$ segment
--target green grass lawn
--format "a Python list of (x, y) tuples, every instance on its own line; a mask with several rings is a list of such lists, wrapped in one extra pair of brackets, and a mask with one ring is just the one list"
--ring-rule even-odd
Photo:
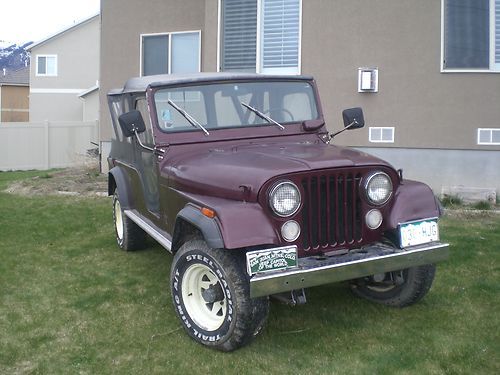
[[(24, 197), (0, 193), (0, 374), (30, 373), (55, 374), (65, 373), (98, 374), (118, 373), (241, 374), (283, 373), (292, 374), (429, 374), (500, 374), (500, 215), (458, 218), (448, 217), (441, 221), (442, 239), (451, 243), (451, 259), (439, 265), (433, 288), (419, 304), (403, 309), (394, 309), (370, 303), (352, 296), (344, 283), (309, 289), (307, 305), (293, 308), (273, 302), (267, 326), (252, 344), (238, 351), (226, 354), (207, 349), (188, 338), (177, 320), (172, 307), (168, 282), (171, 256), (153, 241), (147, 250), (128, 253), (119, 250), (114, 241), (110, 199), (46, 196)], [(0, 191), (12, 180), (38, 175), (43, 176), (44, 172), (9, 173), (0, 173)]]

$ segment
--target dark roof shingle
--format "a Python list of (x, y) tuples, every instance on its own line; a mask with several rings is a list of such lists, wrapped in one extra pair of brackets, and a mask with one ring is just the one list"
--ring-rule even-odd
[(5, 76), (3, 70), (0, 70), (0, 85), (22, 85), (27, 86), (29, 85), (30, 71), (30, 67), (29, 66), (13, 71), (5, 70)]

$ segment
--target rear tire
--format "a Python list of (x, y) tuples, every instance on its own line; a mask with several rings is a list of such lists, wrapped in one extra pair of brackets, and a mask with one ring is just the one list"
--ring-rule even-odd
[(413, 304), (419, 301), (427, 294), (431, 287), (434, 279), (436, 268), (434, 264), (429, 264), (410, 268), (399, 271), (386, 273), (385, 275), (376, 275), (356, 280), (351, 285), (351, 289), (354, 294), (370, 301), (394, 307), (405, 307)]
[(125, 214), (121, 206), (119, 198), (118, 190), (116, 189), (113, 196), (113, 215), (116, 240), (120, 248), (126, 251), (138, 250), (144, 248), (146, 239), (146, 233), (128, 217)]
[(189, 336), (201, 344), (222, 351), (232, 351), (249, 343), (261, 330), (268, 316), (269, 306), (268, 298), (250, 298), (250, 288), (243, 257), (224, 249), (211, 249), (204, 240), (194, 239), (185, 243), (175, 255), (172, 266), (170, 280), (173, 302), (176, 313)]

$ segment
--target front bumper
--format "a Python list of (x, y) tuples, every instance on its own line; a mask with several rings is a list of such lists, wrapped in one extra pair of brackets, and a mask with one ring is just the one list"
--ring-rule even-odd
[(371, 245), (345, 255), (325, 257), (313, 256), (299, 259), (297, 268), (254, 275), (250, 280), (250, 294), (252, 298), (264, 296), (336, 282), (354, 279), (377, 274), (399, 270), (411, 267), (434, 263), (447, 259), (450, 245), (437, 242), (432, 243), (403, 249), (398, 249), (382, 244)]

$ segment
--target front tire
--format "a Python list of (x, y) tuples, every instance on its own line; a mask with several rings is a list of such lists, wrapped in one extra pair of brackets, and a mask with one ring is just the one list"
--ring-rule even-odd
[(239, 348), (249, 343), (261, 330), (267, 317), (269, 309), (269, 302), (267, 298), (250, 298), (249, 284), (243, 259), (236, 254), (224, 249), (212, 249), (202, 240), (195, 240), (187, 241), (175, 255), (172, 266), (170, 279), (173, 302), (176, 313), (189, 336), (201, 344), (223, 351), (231, 351)]
[(113, 216), (116, 240), (119, 247), (126, 251), (138, 250), (144, 248), (146, 239), (146, 233), (128, 217), (126, 216), (122, 207), (121, 206), (119, 198), (118, 190), (116, 189), (113, 196)]
[(414, 304), (423, 298), (431, 288), (435, 275), (436, 268), (434, 264), (429, 264), (410, 268), (399, 271), (391, 272), (381, 275), (376, 275), (356, 280), (351, 283), (351, 289), (354, 294), (370, 301), (394, 307), (405, 307)]

